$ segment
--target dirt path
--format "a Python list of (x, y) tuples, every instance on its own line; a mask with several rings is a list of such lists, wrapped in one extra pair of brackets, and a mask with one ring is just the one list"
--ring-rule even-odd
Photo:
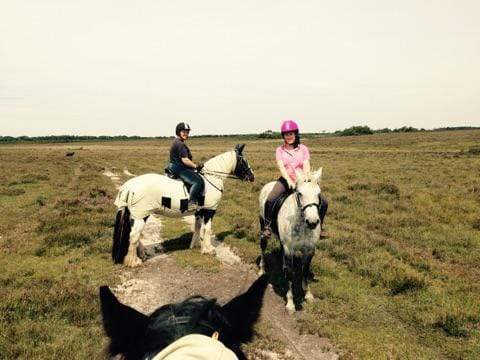
[[(213, 241), (216, 248), (216, 257), (222, 263), (220, 272), (211, 273), (186, 267), (179, 266), (174, 259), (165, 254), (160, 254), (146, 261), (142, 266), (132, 269), (125, 268), (120, 285), (113, 289), (122, 302), (132, 306), (141, 311), (147, 313), (166, 303), (179, 301), (189, 296), (199, 294), (209, 297), (216, 297), (220, 303), (224, 303), (246, 290), (257, 277), (256, 272), (250, 265), (242, 263), (240, 258), (227, 245)], [(293, 316), (287, 314), (283, 300), (269, 287), (265, 296), (261, 320), (270, 330), (271, 335), (278, 341), (284, 344), (285, 351), (281, 353), (259, 350), (251, 354), (251, 358), (260, 359), (297, 359), (301, 360), (320, 359), (338, 359), (338, 355), (334, 352), (333, 347), (328, 339), (312, 335), (300, 335), (296, 329), (296, 316), (302, 316), (301, 311)], [(161, 235), (162, 224), (160, 218), (151, 216), (147, 222), (141, 240), (146, 247), (151, 249), (163, 242)], [(104, 175), (109, 177), (117, 188), (120, 186), (120, 176), (110, 171), (104, 171)], [(186, 216), (183, 220), (193, 228), (194, 216)], [(127, 175), (128, 170), (123, 171)]]

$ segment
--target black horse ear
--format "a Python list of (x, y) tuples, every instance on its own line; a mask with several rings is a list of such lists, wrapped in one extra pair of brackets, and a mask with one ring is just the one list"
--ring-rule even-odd
[(240, 155), (242, 155), (243, 150), (245, 146), (245, 144), (237, 144), (235, 148), (236, 153)]
[(140, 344), (146, 329), (148, 321), (148, 317), (130, 307), (119, 302), (115, 296), (107, 286), (102, 286), (99, 290), (102, 317), (103, 321), (103, 325), (105, 332), (111, 340), (108, 351), (111, 356), (119, 354), (124, 354), (129, 358), (140, 350)]
[(263, 303), (264, 294), (268, 284), (268, 279), (266, 275), (263, 275), (257, 279), (245, 293), (233, 299), (228, 303), (222, 307), (222, 311), (233, 329), (235, 329), (235, 334), (236, 340), (240, 343), (250, 342), (253, 337), (253, 326), (258, 320)]

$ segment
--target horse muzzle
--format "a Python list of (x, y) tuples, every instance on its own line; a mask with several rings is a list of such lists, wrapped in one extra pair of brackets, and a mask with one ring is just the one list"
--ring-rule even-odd
[(309, 229), (313, 230), (314, 229), (318, 226), (320, 221), (319, 220), (312, 222), (308, 220), (306, 220), (306, 223)]

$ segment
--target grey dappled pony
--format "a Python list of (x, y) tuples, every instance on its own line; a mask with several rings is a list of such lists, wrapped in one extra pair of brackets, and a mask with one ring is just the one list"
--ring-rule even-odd
[[(288, 285), (288, 290), (286, 296), (287, 302), (286, 307), (289, 312), (295, 312), (295, 305), (293, 299), (292, 286), (298, 289), (302, 287), (307, 301), (313, 301), (313, 295), (310, 290), (308, 281), (311, 274), (310, 265), (315, 252), (316, 241), (320, 238), (321, 226), (319, 212), (321, 190), (319, 184), (322, 172), (322, 167), (308, 177), (301, 172), (297, 172), (297, 178), (294, 192), (287, 197), (279, 211), (277, 219), (278, 237), (281, 244), (283, 269)], [(268, 195), (274, 186), (274, 182), (270, 182), (263, 187), (259, 196), (260, 214), (260, 225), (262, 231), (264, 224), (264, 205)], [(268, 239), (261, 238), (261, 249), (260, 274), (265, 273), (265, 264), (264, 260)]]

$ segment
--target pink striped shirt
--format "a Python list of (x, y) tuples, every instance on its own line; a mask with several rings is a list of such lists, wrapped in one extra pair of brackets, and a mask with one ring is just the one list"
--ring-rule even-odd
[(308, 148), (305, 145), (301, 144), (296, 148), (292, 150), (286, 149), (285, 145), (279, 146), (276, 150), (276, 161), (281, 160), (286, 169), (287, 173), (294, 182), (296, 179), (295, 170), (303, 170), (303, 165), (305, 161), (310, 159), (310, 156)]

